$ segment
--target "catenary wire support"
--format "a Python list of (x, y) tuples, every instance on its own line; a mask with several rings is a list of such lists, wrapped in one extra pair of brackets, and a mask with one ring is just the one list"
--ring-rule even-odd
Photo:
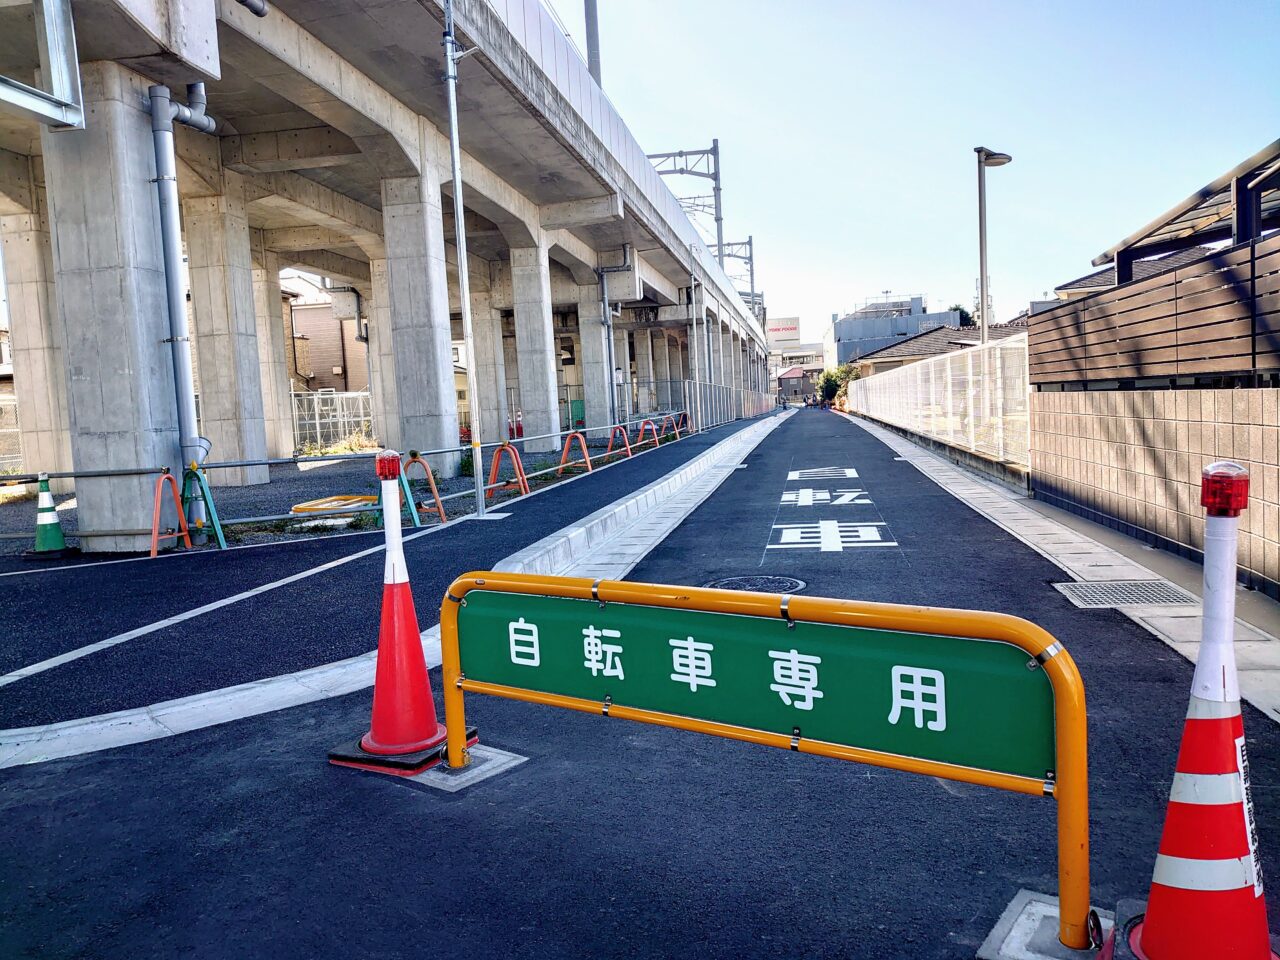
[(724, 248), (722, 199), (718, 139), (713, 139), (710, 148), (650, 154), (646, 158), (655, 161), (654, 167), (660, 175), (687, 175), (711, 180), (713, 187), (713, 206), (716, 231), (716, 246), (719, 265), (724, 268), (724, 255), (718, 252)]

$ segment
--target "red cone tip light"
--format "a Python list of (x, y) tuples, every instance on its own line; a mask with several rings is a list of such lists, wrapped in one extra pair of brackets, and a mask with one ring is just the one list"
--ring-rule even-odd
[(394, 480), (399, 476), (401, 468), (400, 454), (393, 450), (384, 450), (375, 457), (375, 467), (378, 478), (383, 481)]
[(1239, 464), (1228, 461), (1219, 461), (1205, 467), (1202, 474), (1202, 488), (1201, 505), (1206, 508), (1210, 516), (1223, 517), (1238, 517), (1248, 504), (1249, 482), (1249, 471)]

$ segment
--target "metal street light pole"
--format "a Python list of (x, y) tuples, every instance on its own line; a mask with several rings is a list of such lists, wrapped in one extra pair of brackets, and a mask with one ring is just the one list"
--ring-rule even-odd
[(445, 78), (447, 91), (455, 232), (460, 307), (466, 363), (470, 421), (472, 468), (474, 480), (477, 517), (485, 515), (485, 496), (481, 456), (482, 441), (480, 403), (469, 291), (469, 276), (466, 237), (456, 89), (458, 80), (457, 63), (476, 49), (461, 50), (454, 33), (452, 0), (445, 0), (445, 27), (443, 43), (445, 56)]
[(980, 329), (980, 342), (984, 344), (988, 342), (988, 302), (989, 298), (987, 264), (986, 220), (985, 169), (989, 166), (999, 166), (1009, 163), (1012, 159), (1010, 155), (991, 151), (984, 147), (974, 147), (978, 164), (979, 249), (980, 258), (979, 299)]

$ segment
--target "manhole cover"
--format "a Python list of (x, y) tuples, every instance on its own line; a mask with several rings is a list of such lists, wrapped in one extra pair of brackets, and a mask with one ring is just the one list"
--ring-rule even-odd
[(711, 581), (704, 585), (709, 588), (770, 593), (789, 594), (802, 590), (807, 584), (803, 581), (789, 577), (757, 575), (724, 578)]
[(1065, 595), (1075, 606), (1083, 608), (1103, 608), (1142, 605), (1196, 605), (1200, 603), (1198, 598), (1167, 580), (1151, 580), (1147, 581), (1105, 581), (1056, 583), (1052, 585)]

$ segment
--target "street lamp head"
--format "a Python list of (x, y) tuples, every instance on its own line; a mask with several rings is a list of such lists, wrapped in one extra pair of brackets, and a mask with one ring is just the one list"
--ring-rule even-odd
[(995, 152), (983, 147), (977, 147), (973, 149), (979, 156), (979, 160), (982, 165), (988, 167), (994, 167), (1008, 164), (1012, 159), (1011, 155), (1005, 153)]

